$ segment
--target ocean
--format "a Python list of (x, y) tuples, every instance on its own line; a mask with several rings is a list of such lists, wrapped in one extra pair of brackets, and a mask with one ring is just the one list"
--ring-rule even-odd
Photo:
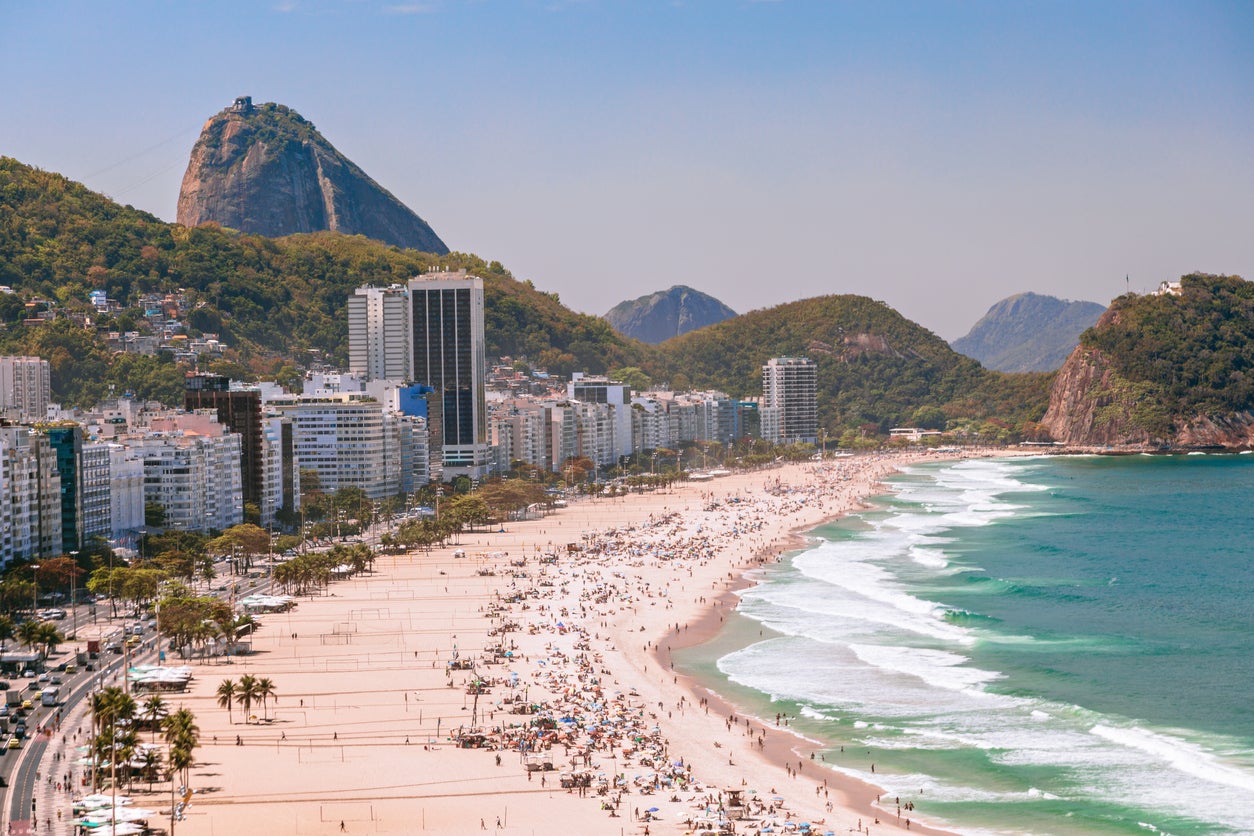
[(1043, 457), (918, 465), (889, 480), (891, 491), (875, 499), (873, 508), (814, 531), (816, 545), (760, 572), (720, 637), (677, 656), (677, 664), (758, 717), (787, 713), (794, 731), (822, 742), (826, 766), (881, 786), (888, 796), (915, 803), (915, 815), (966, 834), (1254, 834), (1254, 525), (1254, 455), (1171, 457)]

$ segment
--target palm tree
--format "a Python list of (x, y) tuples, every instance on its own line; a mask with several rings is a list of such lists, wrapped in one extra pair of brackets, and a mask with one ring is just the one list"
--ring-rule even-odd
[(176, 810), (175, 799), (175, 777), (182, 773), (184, 787), (190, 786), (190, 769), (194, 762), (194, 751), (198, 744), (200, 730), (192, 713), (186, 709), (180, 709), (165, 719), (164, 725), (165, 737), (168, 747), (167, 776), (171, 783), (171, 825), (170, 832), (173, 833)]
[(274, 684), (270, 678), (266, 677), (258, 678), (256, 686), (257, 695), (261, 702), (263, 710), (263, 718), (268, 719), (265, 715), (267, 700), (274, 699), (277, 703), (277, 696)]
[(159, 749), (151, 748), (145, 749), (141, 757), (141, 772), (146, 777), (150, 784), (149, 791), (151, 792), (162, 762), (162, 754)]
[(241, 677), (237, 686), (236, 697), (236, 701), (244, 707), (245, 715), (245, 723), (247, 724), (249, 720), (249, 716), (252, 704), (258, 699), (257, 684), (257, 679), (250, 674), (247, 674)]
[(3, 653), (6, 648), (7, 642), (16, 637), (16, 627), (11, 617), (7, 615), (0, 615), (0, 653)]
[(42, 631), (42, 623), (33, 619), (21, 622), (17, 631), (18, 637), (22, 643), (34, 651), (35, 645), (40, 643)]
[(52, 623), (45, 623), (40, 624), (36, 636), (37, 642), (44, 647), (41, 652), (45, 659), (54, 651), (57, 645), (65, 641), (65, 636)]
[(224, 679), (216, 690), (217, 702), (220, 707), (225, 707), (228, 711), (228, 717), (229, 723), (233, 723), (232, 716), (232, 705), (237, 693), (237, 687), (235, 681), (228, 679)]
[(153, 742), (155, 743), (156, 734), (162, 720), (168, 713), (164, 699), (159, 694), (154, 694), (147, 699), (144, 704), (143, 710), (141, 715), (150, 726), (153, 736)]
[[(134, 699), (121, 688), (112, 685), (92, 695), (93, 723), (101, 729), (96, 738), (94, 763), (99, 763), (103, 755), (109, 758), (112, 791), (116, 794), (116, 768), (119, 763), (129, 759), (133, 753), (136, 740), (134, 732), (129, 722), (136, 714), (137, 705)], [(93, 780), (93, 788), (97, 782)]]

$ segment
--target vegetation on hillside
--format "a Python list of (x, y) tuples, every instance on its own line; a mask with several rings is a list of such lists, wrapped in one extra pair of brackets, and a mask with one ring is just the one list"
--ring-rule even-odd
[(987, 371), (975, 361), (955, 353), (944, 341), (883, 303), (861, 296), (846, 295), (813, 298), (747, 314), (671, 340), (661, 346), (671, 376), (708, 383), (736, 395), (751, 396), (761, 393), (761, 368), (766, 358), (778, 356), (807, 356), (817, 363), (819, 424), (829, 430), (855, 429), (883, 433), (893, 426), (914, 426), (920, 409), (939, 409), (950, 422), (998, 420), (1010, 430), (1032, 435), (1031, 425), (1043, 415), (1052, 376), (1040, 374), (1013, 375)]
[[(562, 375), (578, 369), (596, 372), (641, 362), (648, 348), (617, 336), (603, 319), (570, 311), (552, 294), (539, 293), (529, 282), (517, 282), (501, 264), (465, 254), (439, 256), (391, 247), (358, 236), (322, 233), (275, 239), (240, 234), (211, 224), (189, 229), (112, 201), (56, 174), (36, 170), (9, 158), (0, 158), (0, 283), (16, 291), (0, 298), (0, 353), (31, 353), (53, 360), (53, 396), (68, 404), (90, 405), (108, 392), (108, 386), (177, 403), (182, 373), (167, 359), (114, 357), (101, 343), (103, 333), (144, 328), (141, 294), (186, 292), (190, 302), (186, 323), (190, 336), (213, 333), (230, 347), (231, 372), (249, 377), (272, 376), (295, 363), (318, 359), (337, 365), (347, 362), (346, 298), (359, 286), (401, 283), (432, 268), (465, 269), (485, 279), (489, 356), (527, 356), (532, 363)], [(88, 306), (87, 293), (99, 289), (123, 306), (122, 312), (98, 315)], [(60, 313), (80, 316), (35, 326), (23, 322), (50, 305), (26, 305), (33, 299), (45, 300)]]
[[(1031, 436), (1045, 405), (1050, 376), (996, 374), (953, 352), (945, 342), (878, 301), (856, 296), (819, 297), (741, 316), (653, 347), (617, 335), (604, 319), (569, 311), (556, 296), (514, 279), (500, 263), (465, 254), (436, 255), (392, 247), (358, 236), (322, 233), (273, 239), (239, 233), (211, 224), (189, 229), (112, 201), (62, 177), (0, 157), (0, 282), (15, 292), (0, 295), (0, 353), (31, 353), (51, 360), (53, 395), (65, 405), (91, 406), (112, 390), (179, 404), (184, 368), (165, 355), (114, 354), (103, 342), (109, 332), (141, 331), (150, 326), (140, 302), (145, 293), (181, 294), (186, 310), (183, 324), (189, 337), (214, 334), (229, 347), (225, 356), (201, 366), (242, 379), (273, 378), (293, 381), (313, 360), (341, 366), (347, 361), (346, 299), (358, 286), (399, 284), (430, 269), (464, 269), (485, 279), (487, 356), (510, 356), (558, 375), (628, 369), (640, 377), (677, 388), (716, 388), (737, 396), (761, 395), (761, 365), (771, 356), (808, 355), (819, 364), (819, 418), (832, 439), (846, 430), (875, 435), (900, 424), (968, 426), (979, 432)], [(91, 290), (104, 290), (122, 309), (99, 315), (87, 302)]]
[(1254, 284), (1236, 276), (1193, 274), (1182, 277), (1180, 295), (1169, 294), (1153, 296), (1124, 295), (1113, 302), (1110, 316), (1081, 336), (1081, 345), (1099, 350), (1119, 376), (1137, 388), (1139, 402), (1159, 405), (1158, 415), (1213, 415), (1254, 410)]

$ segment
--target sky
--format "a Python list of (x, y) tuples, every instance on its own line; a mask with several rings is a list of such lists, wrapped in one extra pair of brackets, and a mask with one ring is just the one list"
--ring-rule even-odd
[(948, 340), (963, 335), (996, 300), (1025, 291), (1100, 302), (1194, 271), (1254, 275), (1254, 2), (1069, 2), (706, 0), (278, 0), (274, 2), (0, 2), (0, 71), (8, 80), (0, 97), (0, 154), (52, 171), (172, 222), (187, 158), (204, 122), (240, 95), (286, 104), (313, 123), (330, 142), (432, 225), (450, 248), (495, 260), (577, 310), (600, 315), (620, 301), (684, 283), (743, 312), (824, 294), (860, 294), (881, 300)]

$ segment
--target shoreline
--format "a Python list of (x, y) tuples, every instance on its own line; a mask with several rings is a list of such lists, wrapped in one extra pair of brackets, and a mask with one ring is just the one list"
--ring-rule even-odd
[[(189, 660), (196, 674), (187, 692), (165, 696), (170, 708), (190, 707), (203, 731), (191, 782), (195, 795), (176, 831), (182, 836), (229, 832), (320, 833), (345, 832), (546, 834), (559, 821), (562, 833), (679, 835), (704, 810), (717, 810), (729, 790), (757, 789), (779, 818), (814, 822), (818, 833), (874, 826), (876, 831), (908, 832), (887, 810), (868, 807), (874, 787), (806, 762), (806, 743), (786, 729), (726, 714), (736, 710), (701, 691), (702, 685), (671, 671), (660, 647), (714, 633), (753, 569), (807, 543), (803, 533), (862, 506), (886, 475), (909, 463), (969, 458), (912, 451), (775, 467), (628, 497), (585, 499), (542, 519), (507, 523), (499, 530), (466, 532), (440, 549), (379, 557), (373, 571), (333, 583), (324, 593), (300, 597), (293, 611), (262, 616), (251, 654), (228, 662)], [(515, 712), (515, 701), (542, 704), (577, 724), (545, 742), (555, 770), (538, 774), (525, 771), (517, 742), (532, 718)], [(218, 682), (245, 674), (273, 678), (279, 698), (249, 717), (225, 709), (215, 697)], [(555, 787), (571, 761), (615, 781), (606, 796)], [(501, 749), (459, 749), (451, 738), (459, 728), (480, 724)], [(447, 668), (456, 655), (480, 660), (476, 671), (491, 687), (477, 700), (467, 693), (472, 672)], [(168, 788), (149, 794), (143, 783), (135, 786), (135, 804), (168, 812)], [(82, 739), (73, 716), (55, 747), (68, 762)], [(40, 799), (40, 810), (68, 809), (68, 794)], [(509, 658), (482, 650), (495, 643), (509, 648)], [(640, 780), (657, 771), (658, 792)], [(767, 736), (760, 750), (745, 732), (762, 735)], [(942, 834), (913, 821), (912, 831)]]
[[(887, 471), (868, 481), (866, 487), (871, 489), (855, 499), (853, 506), (845, 507), (815, 522), (798, 525), (788, 530), (786, 542), (758, 551), (750, 561), (734, 570), (735, 576), (726, 588), (703, 613), (678, 636), (670, 639), (668, 645), (655, 644), (652, 654), (661, 668), (674, 670), (673, 658), (675, 651), (697, 648), (718, 638), (726, 627), (725, 619), (719, 612), (734, 612), (740, 601), (740, 592), (761, 582), (750, 575), (811, 549), (818, 541), (809, 532), (871, 506), (868, 500), (892, 492), (882, 488), (885, 477), (901, 472), (901, 467), (921, 461), (961, 460), (969, 456), (930, 457), (919, 455), (897, 463)], [(796, 780), (808, 761), (816, 771), (825, 790), (833, 791), (838, 801), (834, 806), (859, 816), (857, 832), (870, 833), (870, 827), (888, 827), (929, 836), (954, 836), (956, 832), (911, 816), (909, 825), (903, 828), (896, 812), (878, 805), (885, 790), (877, 785), (849, 776), (812, 759), (813, 753), (825, 748), (821, 741), (813, 740), (787, 726), (780, 726), (768, 719), (750, 715), (760, 728), (774, 730), (765, 746), (758, 750), (761, 757), (778, 770), (788, 770), (795, 761), (800, 770), (788, 780)], [(723, 715), (745, 717), (745, 708), (714, 688), (714, 684), (680, 671), (677, 682), (694, 698), (714, 707)], [(893, 817), (891, 821), (881, 821), (880, 815)]]

